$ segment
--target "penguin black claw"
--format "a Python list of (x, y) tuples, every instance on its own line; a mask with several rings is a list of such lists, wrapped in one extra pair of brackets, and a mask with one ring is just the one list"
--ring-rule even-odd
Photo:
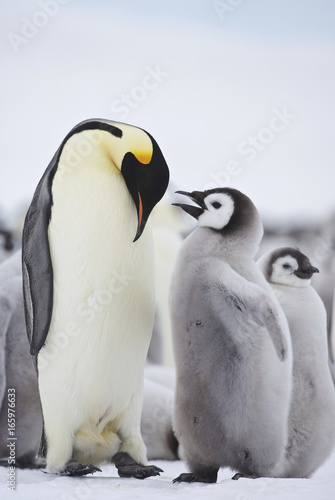
[(160, 472), (164, 471), (158, 467), (154, 465), (150, 465), (146, 466), (138, 463), (126, 452), (119, 452), (112, 458), (118, 471), (119, 476), (123, 478), (127, 478), (132, 477), (139, 479), (144, 479), (148, 477), (160, 475)]
[(190, 473), (182, 473), (176, 478), (172, 480), (173, 484), (182, 482), (186, 482), (191, 483), (196, 481), (195, 476), (194, 474)]
[(241, 473), (237, 473), (230, 479), (235, 480), (239, 480), (240, 478), (255, 479), (256, 479), (260, 476), (252, 475), (246, 475)]
[(196, 482), (211, 483), (215, 483), (217, 479), (216, 474), (215, 475), (207, 475), (192, 473), (182, 473), (176, 478), (172, 480), (173, 484), (178, 483), (184, 482), (191, 483)]
[(145, 466), (137, 464), (135, 465), (130, 465), (122, 466), (118, 468), (118, 473), (120, 477), (124, 478), (128, 478), (133, 477), (137, 479), (144, 479), (148, 477), (160, 475), (160, 472), (163, 472), (163, 470), (156, 466)]
[(193, 483), (195, 482), (195, 478), (194, 474), (190, 474), (186, 473), (185, 474), (181, 474), (177, 477), (176, 477), (172, 480), (173, 484), (178, 483)]
[(65, 476), (70, 476), (72, 477), (77, 476), (81, 476), (89, 474), (93, 474), (96, 472), (102, 472), (100, 468), (97, 467), (90, 464), (84, 465), (79, 463), (74, 460), (68, 462), (65, 469), (60, 473), (60, 475)]

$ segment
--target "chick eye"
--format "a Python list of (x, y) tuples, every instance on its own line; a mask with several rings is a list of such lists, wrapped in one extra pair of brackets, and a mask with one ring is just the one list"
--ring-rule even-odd
[(221, 203), (220, 203), (216, 201), (212, 203), (212, 206), (216, 209), (218, 209), (222, 206)]
[(292, 267), (288, 264), (283, 264), (282, 268), (283, 267), (285, 269), (289, 269)]

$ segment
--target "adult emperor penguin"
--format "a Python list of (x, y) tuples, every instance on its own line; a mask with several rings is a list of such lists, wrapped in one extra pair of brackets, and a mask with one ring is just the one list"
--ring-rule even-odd
[(292, 340), (293, 356), (293, 383), (291, 404), (289, 418), (289, 435), (285, 455), (276, 467), (276, 475), (282, 477), (309, 477), (329, 456), (335, 444), (335, 393), (328, 365), (327, 331), (326, 312), (323, 302), (311, 284), (311, 276), (319, 270), (312, 266), (308, 258), (296, 248), (284, 247), (268, 252), (258, 260), (258, 264), (272, 287), (280, 303), (288, 321)]
[(35, 356), (44, 424), (44, 430), (39, 453), (46, 456), (48, 472), (72, 475), (82, 475), (98, 470), (97, 465), (112, 458), (121, 476), (142, 478), (159, 474), (160, 468), (146, 465), (146, 451), (140, 432), (144, 364), (152, 331), (154, 315), (154, 261), (151, 230), (146, 225), (150, 212), (163, 195), (168, 185), (169, 171), (159, 146), (150, 134), (139, 128), (102, 119), (93, 119), (79, 123), (66, 136), (38, 184), (24, 223), (22, 258), (26, 322), (31, 354)]
[(174, 429), (190, 471), (177, 477), (173, 482), (216, 482), (219, 467), (229, 467), (238, 472), (235, 479), (243, 475), (250, 477), (269, 476), (283, 453), (286, 444), (292, 364), (290, 339), (286, 320), (264, 277), (254, 261), (263, 232), (261, 220), (253, 202), (240, 191), (226, 187), (206, 191), (178, 192), (191, 198), (198, 206), (175, 204), (198, 220), (198, 227), (186, 238), (179, 254), (171, 283), (170, 305), (177, 377), (174, 419)]

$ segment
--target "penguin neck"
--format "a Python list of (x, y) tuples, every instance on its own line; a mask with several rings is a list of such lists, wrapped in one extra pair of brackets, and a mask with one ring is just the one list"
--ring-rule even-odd
[(194, 257), (216, 257), (229, 263), (234, 268), (239, 267), (254, 260), (259, 247), (259, 241), (250, 235), (246, 234), (241, 235), (239, 234), (234, 235), (230, 233), (229, 237), (225, 237), (221, 232), (205, 227), (198, 227), (192, 234), (192, 244), (194, 251)]

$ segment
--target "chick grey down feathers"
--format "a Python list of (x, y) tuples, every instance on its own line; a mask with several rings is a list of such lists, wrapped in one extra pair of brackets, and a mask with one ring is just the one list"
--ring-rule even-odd
[(263, 232), (258, 212), (249, 198), (235, 189), (224, 188), (203, 192), (194, 192), (187, 195), (201, 207), (178, 204), (191, 215), (198, 219), (199, 226), (186, 239), (179, 254), (171, 282), (170, 305), (177, 375), (174, 421), (176, 435), (191, 473), (182, 475), (174, 481), (192, 481), (215, 482), (219, 467), (230, 467), (240, 473), (250, 476), (271, 476), (284, 451), (287, 435), (287, 420), (289, 405), (292, 358), (289, 332), (285, 318), (265, 279), (254, 260)]
[(0, 460), (3, 465), (8, 465), (8, 450), (7, 446), (8, 428), (7, 399), (8, 389), (15, 388), (16, 420), (16, 467), (35, 467), (46, 464), (43, 460), (35, 459), (41, 435), (42, 423), (41, 406), (38, 391), (37, 375), (29, 349), (25, 326), (22, 286), (21, 252), (18, 252), (1, 264), (0, 269), (0, 393)]
[(309, 477), (329, 456), (335, 444), (335, 394), (328, 363), (327, 332), (326, 312), (323, 302), (310, 283), (313, 274), (319, 270), (311, 265), (308, 258), (296, 248), (284, 247), (266, 252), (258, 261), (259, 267), (267, 278), (287, 318), (290, 330), (293, 352), (293, 385), (289, 418), (289, 434), (284, 456), (276, 467), (276, 477)]

